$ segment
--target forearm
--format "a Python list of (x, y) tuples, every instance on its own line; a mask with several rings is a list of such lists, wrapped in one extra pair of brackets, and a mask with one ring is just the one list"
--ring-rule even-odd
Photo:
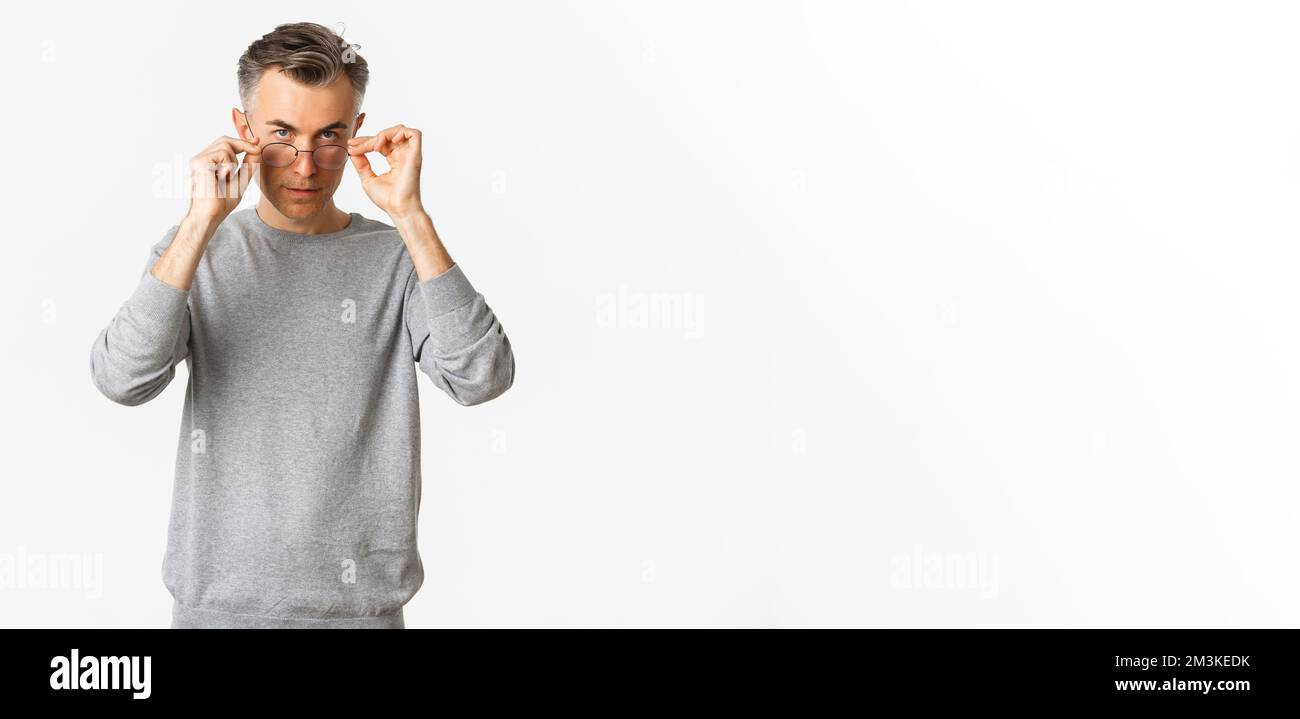
[(426, 212), (422, 210), (393, 218), (396, 227), (405, 243), (416, 270), (418, 281), (425, 281), (443, 273), (452, 267), (454, 262), (447, 252), (436, 232), (431, 219)]
[(153, 275), (166, 284), (185, 291), (190, 289), (203, 253), (216, 228), (216, 224), (187, 215), (181, 222), (177, 234), (159, 259), (150, 270)]
[(504, 328), (482, 294), (474, 288), (459, 265), (454, 265), (441, 274), (425, 281), (409, 283), (408, 305), (413, 307), (407, 318), (415, 358), (421, 370), (441, 389), (462, 405), (481, 404), (505, 392), (513, 384), (515, 363), (512, 349)]

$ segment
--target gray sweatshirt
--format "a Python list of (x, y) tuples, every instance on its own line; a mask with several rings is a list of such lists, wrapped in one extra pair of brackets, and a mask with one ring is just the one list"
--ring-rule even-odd
[(189, 377), (178, 437), (173, 497), (161, 578), (174, 600), (172, 628), (406, 628), (402, 609), (424, 582), (417, 544), (417, 520), (421, 494), (420, 423), (416, 367), (461, 406), (495, 399), (513, 384), (515, 359), (502, 325), (458, 265), (422, 282), (395, 227), (354, 213), (349, 226), (339, 232), (309, 236), (268, 227), (251, 207), (229, 214), (210, 240), (188, 292), (167, 285), (149, 271), (180, 229), (174, 225), (153, 248), (139, 284), (95, 340), (89, 359), (93, 383), (109, 400), (135, 406), (158, 396), (174, 377), (176, 363), (187, 361)]

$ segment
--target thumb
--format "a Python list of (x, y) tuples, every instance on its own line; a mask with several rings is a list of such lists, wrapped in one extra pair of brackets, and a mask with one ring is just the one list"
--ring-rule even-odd
[(349, 156), (352, 164), (360, 176), (363, 181), (376, 177), (368, 159), (365, 155), (358, 154)]

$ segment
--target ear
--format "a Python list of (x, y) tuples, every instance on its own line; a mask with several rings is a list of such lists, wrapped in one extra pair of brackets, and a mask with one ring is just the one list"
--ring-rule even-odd
[(246, 114), (238, 108), (232, 108), (232, 122), (239, 137), (244, 140), (250, 142), (254, 141), (254, 135), (248, 123), (248, 119)]
[(365, 112), (359, 114), (355, 121), (351, 136), (355, 137), (359, 136), (361, 126), (364, 121), (365, 117)]

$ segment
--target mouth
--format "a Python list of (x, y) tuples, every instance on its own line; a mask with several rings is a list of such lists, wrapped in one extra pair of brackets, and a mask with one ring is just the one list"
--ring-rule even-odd
[(320, 188), (311, 188), (305, 189), (286, 187), (285, 189), (292, 197), (303, 198), (308, 198), (313, 196), (320, 191)]

